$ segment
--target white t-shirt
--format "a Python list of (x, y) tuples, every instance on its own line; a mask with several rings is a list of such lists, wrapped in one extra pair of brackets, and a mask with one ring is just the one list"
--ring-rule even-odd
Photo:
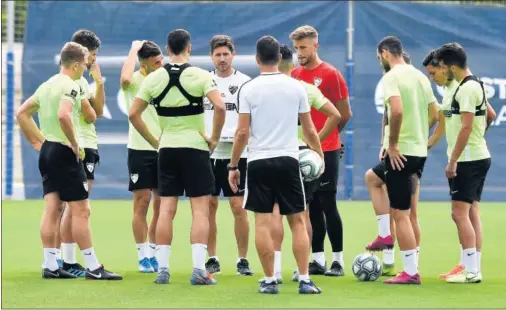
[[(211, 72), (218, 86), (218, 88), (225, 103), (226, 109), (226, 114), (225, 123), (222, 130), (220, 141), (211, 156), (214, 159), (230, 159), (231, 157), (233, 140), (238, 123), (238, 117), (237, 98), (239, 89), (243, 84), (251, 79), (250, 77), (237, 70), (234, 70), (233, 74), (227, 77), (223, 78), (216, 75), (215, 71)], [(210, 137), (212, 135), (214, 111), (213, 107), (209, 100), (205, 97), (204, 98), (206, 134)], [(245, 150), (241, 156), (243, 158), (247, 158), (247, 151)]]
[(300, 82), (286, 75), (278, 73), (263, 73), (259, 76), (244, 84), (240, 90), (238, 99), (239, 113), (249, 113), (251, 118), (250, 129), (250, 135), (248, 147), (248, 161), (285, 156), (289, 156), (298, 160), (298, 121), (299, 113), (309, 113), (310, 107), (306, 91)]

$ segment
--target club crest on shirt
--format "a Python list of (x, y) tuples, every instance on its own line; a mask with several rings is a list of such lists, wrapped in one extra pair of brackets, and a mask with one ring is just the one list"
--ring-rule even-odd
[(86, 162), (86, 167), (89, 172), (92, 173), (94, 169), (94, 163), (88, 162), (87, 164)]
[(238, 88), (238, 86), (234, 85), (230, 85), (228, 89), (229, 89), (229, 92), (233, 95), (237, 92)]
[(320, 78), (316, 78), (315, 76), (314, 81), (314, 85), (318, 87), (322, 82), (322, 79)]
[(88, 185), (87, 181), (85, 182), (83, 182), (83, 186), (86, 191), (88, 192)]
[(130, 178), (133, 183), (136, 183), (137, 182), (139, 177), (138, 174), (132, 174), (131, 173)]

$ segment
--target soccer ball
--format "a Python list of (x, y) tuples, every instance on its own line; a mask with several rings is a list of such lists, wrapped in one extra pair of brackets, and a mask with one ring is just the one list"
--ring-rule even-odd
[(369, 253), (365, 253), (357, 256), (354, 260), (352, 266), (352, 271), (356, 278), (361, 281), (375, 281), (381, 276), (382, 272), (382, 266), (378, 257), (375, 255)]
[(308, 182), (313, 181), (319, 178), (323, 171), (323, 161), (319, 154), (314, 151), (310, 149), (304, 149), (299, 151), (299, 160), (300, 170), (304, 181)]

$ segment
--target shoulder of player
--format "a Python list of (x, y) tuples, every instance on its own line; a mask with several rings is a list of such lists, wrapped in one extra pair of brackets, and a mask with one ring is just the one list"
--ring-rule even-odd
[(335, 75), (341, 74), (342, 75), (341, 71), (336, 68), (336, 67), (329, 63), (324, 61), (322, 64), (321, 69), (324, 74)]
[(460, 98), (462, 96), (468, 96), (472, 93), (476, 93), (480, 97), (482, 93), (482, 89), (481, 86), (479, 82), (474, 80), (468, 80), (467, 82), (461, 85), (458, 89), (457, 95), (456, 96)]
[(251, 80), (251, 77), (247, 75), (236, 69), (233, 74), (232, 76), (236, 77), (239, 80), (243, 82), (247, 82), (247, 81)]

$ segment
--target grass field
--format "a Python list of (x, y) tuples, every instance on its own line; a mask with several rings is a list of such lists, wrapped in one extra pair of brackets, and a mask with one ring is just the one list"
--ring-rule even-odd
[[(257, 294), (257, 281), (262, 275), (260, 264), (254, 246), (254, 235), (250, 236), (250, 261), (256, 274), (252, 277), (239, 277), (235, 275), (236, 248), (233, 233), (233, 218), (226, 201), (222, 201), (219, 216), (218, 252), (222, 268), (222, 274), (216, 276), (219, 285), (211, 287), (193, 287), (188, 283), (192, 268), (191, 249), (189, 245), (190, 211), (188, 202), (181, 202), (175, 221), (175, 233), (170, 264), (172, 282), (168, 285), (156, 285), (152, 283), (155, 275), (138, 273), (136, 252), (131, 230), (131, 201), (92, 201), (92, 226), (95, 248), (100, 261), (109, 269), (122, 274), (125, 280), (118, 282), (98, 282), (81, 280), (43, 280), (40, 276), (40, 266), (43, 259), (39, 236), (39, 223), (43, 208), (43, 201), (26, 201), (20, 202), (2, 201), (2, 308), (117, 308), (176, 307), (257, 308), (261, 307), (284, 308), (333, 308), (337, 307), (372, 308), (506, 308), (506, 265), (504, 245), (504, 224), (506, 220), (506, 204), (482, 204), (482, 219), (484, 226), (483, 268), (484, 282), (476, 285), (450, 285), (437, 278), (438, 274), (448, 270), (459, 260), (459, 246), (448, 203), (423, 203), (420, 207), (422, 238), (420, 268), (423, 282), (422, 286), (388, 286), (380, 281), (365, 283), (358, 282), (353, 276), (350, 268), (352, 260), (377, 233), (376, 221), (369, 202), (344, 202), (339, 204), (345, 227), (345, 264), (346, 276), (342, 278), (314, 277), (314, 281), (323, 289), (323, 294), (316, 296), (298, 296), (296, 284), (289, 281), (295, 265), (291, 250), (291, 237), (287, 230), (283, 253), (284, 284), (280, 285), (280, 294), (275, 296)], [(397, 251), (398, 268), (401, 261)], [(80, 252), (77, 259), (83, 261)]]

